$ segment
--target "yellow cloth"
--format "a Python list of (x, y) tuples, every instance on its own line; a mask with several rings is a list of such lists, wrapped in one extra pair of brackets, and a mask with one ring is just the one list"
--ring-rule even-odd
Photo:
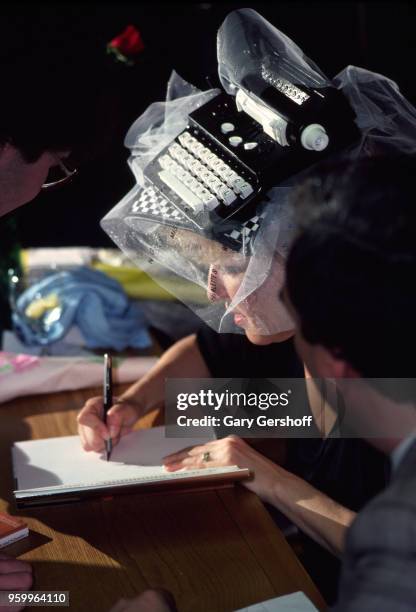
[(22, 269), (26, 274), (28, 269), (28, 264), (29, 260), (28, 253), (26, 249), (21, 249), (20, 254), (20, 261), (21, 263)]
[(40, 319), (46, 312), (60, 306), (59, 298), (57, 294), (52, 293), (48, 295), (34, 300), (26, 307), (25, 314), (28, 317), (34, 319)]
[[(100, 271), (120, 282), (129, 297), (136, 299), (160, 300), (173, 301), (179, 293), (181, 298), (190, 302), (204, 304), (208, 301), (205, 290), (195, 284), (188, 281), (179, 279), (163, 278), (164, 285), (167, 289), (163, 288), (143, 271), (136, 267), (124, 266), (114, 266), (109, 264), (98, 262), (92, 262), (91, 267)], [(22, 263), (23, 269), (27, 272), (29, 264), (29, 258), (27, 250), (22, 250)], [(172, 286), (172, 293), (166, 290)]]
[(166, 287), (172, 286), (173, 295), (158, 284), (141, 269), (122, 266), (113, 266), (101, 263), (94, 263), (92, 267), (97, 269), (120, 282), (129, 297), (133, 298), (163, 300), (175, 300), (175, 294), (179, 293), (182, 298), (197, 303), (206, 303), (207, 298), (204, 290), (198, 286), (190, 282), (170, 279), (169, 278), (163, 279)]

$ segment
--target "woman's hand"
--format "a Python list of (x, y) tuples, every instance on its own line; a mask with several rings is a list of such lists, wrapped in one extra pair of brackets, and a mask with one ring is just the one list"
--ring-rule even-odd
[[(355, 517), (354, 513), (334, 501), (302, 479), (269, 460), (249, 446), (246, 442), (235, 436), (231, 436), (210, 442), (200, 446), (190, 447), (164, 458), (165, 469), (170, 472), (176, 471), (183, 468), (190, 469), (236, 465), (241, 468), (248, 468), (252, 474), (252, 479), (241, 481), (245, 486), (254, 492), (264, 501), (271, 504), (283, 513), (302, 530), (335, 555), (341, 554), (344, 548), (345, 534)], [(203, 460), (207, 452), (210, 460)]]
[[(252, 479), (241, 481), (245, 486), (254, 492), (265, 501), (271, 502), (274, 486), (280, 475), (289, 474), (283, 469), (253, 449), (243, 440), (236, 436), (229, 436), (222, 439), (209, 442), (203, 445), (186, 448), (164, 458), (165, 471), (172, 472), (182, 469), (196, 469), (236, 465), (241, 468), (248, 468), (252, 475)], [(209, 453), (209, 460), (204, 460), (205, 453)]]
[[(25, 591), (31, 588), (33, 580), (31, 566), (26, 562), (14, 559), (3, 554), (0, 554), (0, 590), (5, 591)], [(24, 609), (24, 605), (20, 606), (13, 606), (13, 610), (17, 612)], [(0, 612), (8, 610), (12, 609), (6, 605), (4, 607), (0, 604)]]
[(114, 398), (114, 403), (107, 414), (107, 425), (103, 421), (103, 397), (99, 396), (88, 399), (83, 407), (77, 417), (78, 426), (78, 430), (84, 450), (99, 452), (105, 448), (105, 440), (111, 438), (114, 446), (118, 443), (120, 437), (130, 432), (141, 413), (141, 409), (139, 405), (131, 401), (124, 400), (123, 398)]
[(163, 589), (150, 589), (133, 599), (127, 600), (121, 599), (109, 612), (176, 612), (177, 610), (174, 599), (170, 592)]

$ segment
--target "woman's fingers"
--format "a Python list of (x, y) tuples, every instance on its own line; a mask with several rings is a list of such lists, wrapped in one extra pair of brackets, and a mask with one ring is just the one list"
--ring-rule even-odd
[(83, 448), (87, 451), (93, 451), (97, 452), (102, 451), (105, 447), (105, 441), (111, 437), (114, 447), (118, 442), (120, 437), (130, 432), (137, 418), (137, 412), (135, 408), (132, 404), (114, 398), (115, 403), (108, 412), (106, 420), (108, 424), (104, 424), (103, 417), (103, 397), (95, 397), (89, 399), (81, 410), (77, 417), (78, 426), (78, 430)]

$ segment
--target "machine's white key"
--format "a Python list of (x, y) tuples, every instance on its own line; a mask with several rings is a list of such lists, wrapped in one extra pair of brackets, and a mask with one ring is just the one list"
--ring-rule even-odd
[(209, 185), (212, 190), (216, 192), (219, 189), (224, 185), (220, 179), (216, 178), (215, 178), (210, 181)]
[(191, 181), (189, 181), (189, 187), (193, 192), (197, 192), (197, 191), (201, 186), (201, 184), (193, 177), (191, 177)]
[(221, 124), (221, 130), (223, 134), (227, 134), (233, 131), (234, 131), (235, 127), (232, 123), (228, 122), (225, 122)]
[(229, 186), (233, 189), (235, 189), (235, 184), (238, 184), (239, 179), (241, 178), (237, 173), (231, 170), (229, 172), (225, 173), (224, 174), (224, 179), (223, 179), (227, 184)]
[(196, 157), (201, 158), (201, 156), (205, 150), (205, 148), (203, 144), (198, 142), (193, 148), (193, 153)]
[(182, 155), (183, 149), (180, 145), (175, 142), (168, 148), (169, 152), (174, 159), (177, 159), (181, 157)]
[(252, 191), (254, 191), (252, 187), (248, 182), (244, 182), (243, 184), (239, 186), (239, 189), (241, 197), (246, 198), (254, 192)]
[(208, 148), (204, 147), (204, 149), (200, 152), (199, 156), (202, 161), (207, 164), (209, 163), (209, 159), (211, 155), (211, 151)]
[(196, 162), (198, 163), (194, 166), (192, 170), (195, 175), (199, 178), (200, 178), (203, 173), (208, 170), (207, 169), (206, 166), (205, 166), (199, 162)]
[(180, 160), (184, 166), (188, 169), (191, 169), (193, 163), (195, 159), (193, 156), (188, 153), (185, 153), (182, 159)]
[(191, 136), (189, 136), (189, 137), (185, 142), (183, 145), (190, 153), (193, 153), (196, 145), (200, 144), (196, 139)]
[(237, 177), (235, 172), (228, 168), (228, 169), (224, 171), (221, 175), (222, 179), (226, 182), (228, 183), (231, 182), (232, 184)]
[(181, 134), (180, 134), (178, 138), (179, 141), (183, 147), (188, 148), (189, 138), (190, 137), (189, 133), (185, 132)]
[(243, 139), (239, 136), (231, 136), (229, 139), (229, 143), (234, 147), (236, 147), (242, 143)]
[(172, 158), (168, 155), (164, 155), (159, 158), (159, 163), (162, 168), (162, 169), (169, 170), (174, 163), (175, 163)]
[(216, 154), (211, 152), (210, 154), (206, 156), (205, 161), (205, 162), (208, 166), (212, 167), (214, 163), (217, 159), (219, 159)]
[(244, 145), (244, 149), (247, 150), (251, 150), (255, 149), (258, 145), (258, 143), (256, 142), (246, 142)]
[(197, 168), (201, 165), (199, 161), (197, 159), (193, 158), (191, 162), (190, 160), (188, 167), (191, 172), (195, 174), (197, 173)]
[(208, 183), (211, 181), (216, 179), (216, 177), (210, 170), (206, 169), (205, 170), (201, 175), (202, 179), (207, 183)]
[(219, 157), (215, 156), (215, 159), (212, 160), (209, 165), (215, 172), (217, 169), (217, 168), (221, 167), (223, 162), (222, 161)]
[(190, 145), (194, 145), (199, 142), (197, 139), (188, 132), (185, 132), (184, 135), (186, 134), (186, 140), (189, 146)]
[(190, 189), (193, 191), (195, 187), (194, 183), (194, 179), (192, 177), (189, 173), (185, 172), (185, 175), (181, 177), (182, 182)]
[(217, 207), (219, 203), (218, 199), (207, 190), (205, 189), (201, 189), (200, 194), (200, 196), (208, 210), (212, 210)]
[(181, 143), (184, 149), (190, 152), (192, 151), (192, 146), (189, 141), (186, 141)]
[(223, 164), (222, 165), (217, 167), (215, 171), (223, 180), (226, 180), (227, 177), (231, 171), (230, 169), (227, 165)]
[(187, 173), (180, 165), (176, 170), (175, 175), (177, 177), (183, 182), (185, 177), (186, 177)]
[(193, 191), (194, 191), (198, 188), (199, 184), (197, 180), (188, 172), (187, 171), (183, 171), (179, 176), (180, 180)]
[(236, 193), (240, 193), (241, 190), (246, 182), (243, 178), (237, 175), (235, 178), (231, 179), (228, 183)]
[(169, 168), (168, 169), (169, 172), (175, 175), (176, 175), (181, 168), (181, 167), (176, 161), (172, 160), (172, 162)]
[(221, 188), (226, 188), (226, 185), (223, 183), (213, 175), (210, 172), (211, 176), (207, 176), (207, 172), (205, 176), (203, 179), (206, 185), (207, 185), (211, 192), (213, 192), (217, 195), (219, 195)]
[(164, 170), (159, 173), (159, 178), (171, 189), (188, 205), (197, 213), (201, 212), (204, 208), (204, 204), (200, 198), (196, 195), (185, 185), (173, 175), (168, 171)]
[(236, 199), (237, 197), (234, 192), (230, 189), (228, 187), (224, 186), (225, 187), (218, 189), (218, 194), (227, 206), (228, 205), (232, 204)]

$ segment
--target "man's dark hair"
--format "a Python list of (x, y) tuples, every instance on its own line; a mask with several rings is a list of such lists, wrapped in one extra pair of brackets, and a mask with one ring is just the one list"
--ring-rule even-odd
[(0, 112), (0, 144), (9, 143), (19, 149), (26, 161), (33, 162), (45, 151), (71, 150), (89, 155), (95, 146), (99, 148), (111, 137), (112, 124), (116, 119), (111, 107), (116, 103), (115, 91), (111, 89), (109, 60), (106, 56), (105, 42), (93, 28), (89, 30), (88, 25), (92, 22), (79, 15), (72, 14), (62, 6), (60, 12), (54, 12), (53, 6), (32, 9), (27, 4), (3, 11), (0, 27), (0, 67), (1, 81)]
[(289, 297), (299, 316), (302, 334), (309, 343), (320, 344), (344, 359), (364, 377), (373, 378), (415, 378), (416, 316), (416, 158), (400, 156), (396, 158), (381, 158), (323, 167), (319, 173), (307, 179), (297, 192), (294, 200), (299, 226), (299, 232), (287, 261), (287, 288)]

